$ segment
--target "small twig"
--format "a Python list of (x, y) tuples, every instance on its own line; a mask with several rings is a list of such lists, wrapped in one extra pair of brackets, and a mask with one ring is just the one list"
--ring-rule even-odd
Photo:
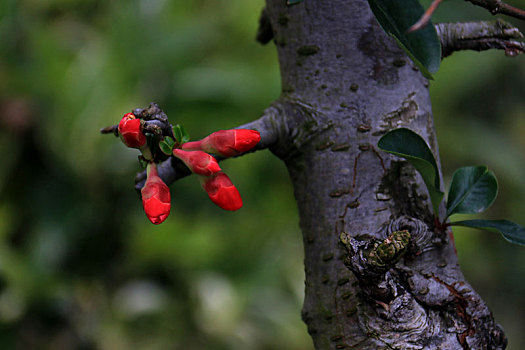
[(523, 34), (517, 28), (502, 20), (495, 21), (456, 23), (440, 23), (435, 26), (442, 45), (442, 58), (447, 57), (456, 51), (465, 50), (471, 50), (480, 51), (492, 49), (499, 49), (504, 50), (507, 56), (515, 56), (525, 52), (525, 43), (518, 40), (523, 38)]
[(113, 133), (116, 136), (118, 136), (118, 125), (111, 125), (113, 126), (108, 126), (101, 129), (100, 128), (100, 133), (103, 134), (109, 134)]
[(500, 0), (465, 0), (477, 6), (482, 7), (490, 11), (493, 15), (500, 14), (508, 15), (509, 16), (520, 19), (525, 20), (525, 10), (524, 10), (511, 6)]
[(425, 26), (430, 20), (432, 16), (432, 15), (439, 5), (443, 0), (434, 0), (429, 7), (417, 22), (408, 29), (407, 32), (410, 33), (418, 30)]

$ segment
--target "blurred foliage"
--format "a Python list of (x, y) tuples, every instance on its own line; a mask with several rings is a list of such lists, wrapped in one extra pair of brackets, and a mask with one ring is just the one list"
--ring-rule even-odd
[[(167, 112), (172, 123), (182, 123), (194, 139), (253, 120), (280, 92), (275, 48), (258, 46), (254, 38), (263, 0), (212, 1), (124, 0), (3, 0), (0, 4), (0, 146), (3, 151), (0, 178), (0, 349), (312, 349), (311, 341), (300, 318), (303, 291), (302, 246), (296, 207), (285, 167), (267, 151), (221, 163), (243, 195), (245, 208), (233, 213), (219, 210), (208, 200), (195, 178), (189, 177), (172, 185), (173, 209), (169, 219), (158, 227), (148, 223), (132, 183), (138, 167), (136, 150), (126, 149), (115, 137), (99, 135), (98, 128), (116, 123), (124, 113), (155, 100)], [(487, 218), (507, 218), (523, 224), (524, 199), (525, 69), (523, 58), (508, 59), (501, 53), (457, 53), (445, 60), (430, 86), (445, 178), (449, 179), (454, 169), (463, 165), (487, 164), (500, 179), (500, 196)], [(499, 235), (457, 229), (456, 240), (459, 256), (466, 276), (487, 301), (510, 338), (509, 349), (525, 348), (525, 309), (522, 296), (525, 292), (525, 251), (502, 240)], [(448, 20), (491, 17), (462, 2), (444, 2), (436, 15)]]

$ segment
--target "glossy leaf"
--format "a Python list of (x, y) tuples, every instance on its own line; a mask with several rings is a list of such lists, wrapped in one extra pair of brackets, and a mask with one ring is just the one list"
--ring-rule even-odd
[(287, 0), (287, 5), (292, 5), (297, 4), (302, 2), (304, 0)]
[(378, 147), (386, 152), (393, 154), (406, 159), (410, 164), (414, 166), (421, 175), (430, 195), (435, 215), (438, 216), (438, 209), (444, 194), (440, 190), (440, 186), (439, 171), (434, 157), (429, 147), (423, 138), (411, 130), (404, 128), (400, 128), (391, 131), (384, 135), (378, 142)]
[(167, 136), (160, 142), (159, 143), (159, 147), (163, 153), (167, 155), (171, 155), (174, 147), (175, 145), (175, 140), (172, 138), (168, 136)]
[(181, 143), (185, 143), (189, 141), (190, 140), (190, 136), (189, 134), (183, 126), (179, 126), (180, 129), (182, 134), (181, 141)]
[(454, 173), (447, 200), (447, 217), (455, 213), (468, 214), (479, 213), (485, 210), (493, 204), (498, 192), (498, 184), (496, 178), (492, 172), (488, 170), (486, 166), (471, 166), (469, 167), (463, 167), (459, 169)]
[(183, 137), (182, 128), (179, 124), (176, 125), (172, 127), (173, 134), (175, 138), (175, 139), (179, 144), (183, 143), (182, 140)]
[(525, 245), (525, 228), (520, 225), (508, 220), (464, 220), (466, 221), (453, 222), (449, 224), (456, 226), (462, 226), (491, 231), (499, 232), (505, 239), (511, 243), (522, 245)]
[(380, 25), (386, 32), (394, 37), (405, 51), (419, 68), (425, 77), (432, 79), (431, 73), (435, 73), (439, 68), (441, 60), (441, 44), (433, 24), (430, 22), (422, 28), (414, 32), (408, 33), (407, 30), (420, 19), (425, 12), (418, 0), (368, 0), (371, 9)]

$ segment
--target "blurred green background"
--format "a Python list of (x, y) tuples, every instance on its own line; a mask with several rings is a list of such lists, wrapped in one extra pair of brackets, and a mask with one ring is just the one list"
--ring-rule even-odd
[[(136, 150), (127, 149), (113, 136), (100, 136), (99, 128), (117, 123), (123, 114), (155, 100), (173, 121), (184, 125), (194, 139), (216, 130), (234, 127), (256, 118), (281, 91), (274, 45), (262, 46), (253, 41), (263, 0), (131, 0), (127, 1), (77, 0), (1, 0), (0, 5), (0, 138), (1, 156), (0, 189), (0, 349), (313, 349), (300, 316), (303, 293), (302, 243), (295, 202), (285, 167), (266, 150), (221, 164), (240, 191), (246, 205), (238, 212), (224, 212), (212, 204), (193, 176), (172, 184), (172, 213), (167, 221), (158, 227), (148, 223), (132, 185), (138, 167)], [(525, 171), (525, 58), (506, 58), (502, 52), (476, 53), (457, 53), (445, 60), (430, 87), (444, 173), (448, 180), (458, 166), (484, 164), (495, 171), (500, 183), (500, 196), (485, 218), (508, 218), (524, 225)], [(455, 232), (458, 252), (465, 275), (490, 306), (509, 336), (509, 349), (525, 349), (525, 249), (508, 243), (495, 234), (459, 229)], [(439, 8), (436, 19), (449, 20), (492, 18), (484, 11), (461, 1), (448, 1)], [(513, 3), (525, 8), (525, 0)]]

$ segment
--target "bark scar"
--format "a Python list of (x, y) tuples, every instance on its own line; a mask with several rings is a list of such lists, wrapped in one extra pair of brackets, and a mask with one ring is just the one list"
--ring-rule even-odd
[(455, 287), (456, 284), (462, 285), (462, 282), (457, 282), (452, 285), (447, 283), (436, 276), (432, 275), (433, 279), (447, 288), (454, 297), (455, 302), (456, 306), (457, 315), (462, 319), (467, 326), (467, 329), (461, 333), (457, 334), (457, 338), (463, 349), (467, 350), (471, 348), (470, 347), (466, 340), (468, 336), (471, 336), (475, 334), (475, 329), (473, 326), (471, 316), (467, 310), (468, 304), (467, 300)]
[(375, 148), (375, 147), (368, 143), (367, 144), (363, 144), (358, 147), (360, 151), (354, 159), (353, 172), (352, 188), (350, 192), (352, 195), (356, 186), (358, 161), (362, 154), (363, 153), (369, 151), (370, 149), (379, 160), (381, 164), (383, 171), (386, 172), (386, 168), (384, 162), (384, 161), (380, 154)]

